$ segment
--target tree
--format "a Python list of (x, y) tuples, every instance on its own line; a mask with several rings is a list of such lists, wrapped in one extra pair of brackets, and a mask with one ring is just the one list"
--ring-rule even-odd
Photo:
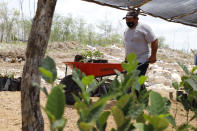
[(168, 48), (168, 45), (165, 44), (165, 37), (162, 36), (158, 38), (159, 44), (158, 43), (159, 47), (160, 48)]
[(102, 32), (101, 35), (103, 39), (104, 37), (104, 44), (108, 44), (109, 40), (109, 39), (111, 36), (113, 31), (112, 24), (108, 21), (107, 20), (102, 22), (97, 26), (101, 31)]
[(8, 18), (9, 20), (8, 15), (8, 11), (7, 4), (5, 3), (0, 3), (0, 31), (1, 37), (0, 38), (0, 42), (3, 42), (4, 38), (5, 31), (7, 34), (6, 30), (8, 26)]
[(32, 131), (43, 131), (44, 129), (44, 123), (39, 104), (40, 100), (40, 89), (32, 85), (33, 82), (40, 84), (40, 76), (39, 69), (38, 69), (41, 62), (41, 59), (44, 57), (48, 43), (49, 38), (51, 29), (52, 21), (53, 16), (57, 0), (38, 0), (36, 14), (33, 20), (32, 26), (28, 40), (28, 43), (26, 51), (26, 60), (23, 69), (21, 88), (21, 100), (22, 122), (22, 130), (25, 131), (29, 130)]
[(78, 22), (77, 25), (78, 23), (77, 30), (77, 39), (81, 42), (83, 43), (84, 41), (85, 36), (86, 38), (85, 33), (85, 25), (86, 25), (85, 21), (81, 18), (79, 18)]
[(64, 18), (63, 25), (63, 36), (64, 34), (63, 41), (67, 40), (66, 41), (70, 40), (74, 40), (75, 38), (75, 33), (76, 35), (75, 30), (76, 26), (75, 22), (76, 23), (72, 17), (72, 15), (67, 16), (69, 17)]

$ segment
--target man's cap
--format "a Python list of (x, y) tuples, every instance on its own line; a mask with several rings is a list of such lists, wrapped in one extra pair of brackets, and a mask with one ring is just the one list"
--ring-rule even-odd
[(138, 16), (139, 12), (139, 10), (133, 9), (129, 11), (128, 11), (126, 15), (123, 19), (127, 18), (136, 17)]

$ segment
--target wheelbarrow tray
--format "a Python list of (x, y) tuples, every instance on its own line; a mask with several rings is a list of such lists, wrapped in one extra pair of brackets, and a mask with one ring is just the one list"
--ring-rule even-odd
[(123, 72), (123, 69), (121, 64), (119, 63), (90, 63), (74, 62), (63, 62), (67, 65), (72, 69), (74, 68), (74, 67), (79, 69), (79, 70), (83, 72), (87, 75), (94, 75), (96, 77), (100, 77), (112, 75), (116, 74), (114, 70), (116, 69), (117, 70), (121, 72)]

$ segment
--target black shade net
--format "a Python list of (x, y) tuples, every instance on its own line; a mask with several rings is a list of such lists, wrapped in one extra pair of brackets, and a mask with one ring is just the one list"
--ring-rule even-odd
[(147, 14), (155, 17), (159, 17), (168, 21), (170, 21), (180, 23), (187, 25), (193, 26), (197, 27), (197, 0), (82, 0), (85, 1), (96, 3), (101, 5), (108, 6), (124, 10), (128, 10), (132, 8), (136, 8), (137, 7), (141, 9), (141, 13), (143, 14)]

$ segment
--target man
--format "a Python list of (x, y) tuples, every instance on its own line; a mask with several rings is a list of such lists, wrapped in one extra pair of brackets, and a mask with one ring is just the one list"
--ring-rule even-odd
[[(125, 32), (124, 35), (125, 50), (126, 56), (130, 53), (132, 52), (136, 54), (137, 55), (137, 59), (139, 63), (140, 66), (139, 67), (140, 73), (141, 71), (140, 75), (145, 75), (147, 69), (149, 64), (147, 63), (151, 63), (151, 64), (156, 62), (156, 55), (158, 47), (158, 41), (151, 28), (147, 25), (138, 22), (139, 18), (138, 19), (139, 10), (133, 9), (130, 11), (129, 11), (123, 19), (126, 19), (126, 23), (128, 27)], [(151, 43), (151, 54), (149, 58), (149, 49), (148, 44)]]
[[(158, 47), (158, 41), (151, 28), (147, 25), (138, 22), (139, 18), (138, 19), (139, 10), (133, 9), (129, 11), (123, 19), (125, 19), (128, 27), (125, 32), (124, 34), (124, 38), (125, 50), (126, 56), (130, 53), (132, 52), (136, 54), (139, 65), (137, 69), (140, 71), (140, 76), (146, 74), (147, 69), (149, 65), (150, 62), (151, 64), (156, 62), (156, 55)], [(151, 44), (151, 55), (149, 55), (149, 49), (148, 44)], [(145, 88), (143, 85), (142, 88)]]

